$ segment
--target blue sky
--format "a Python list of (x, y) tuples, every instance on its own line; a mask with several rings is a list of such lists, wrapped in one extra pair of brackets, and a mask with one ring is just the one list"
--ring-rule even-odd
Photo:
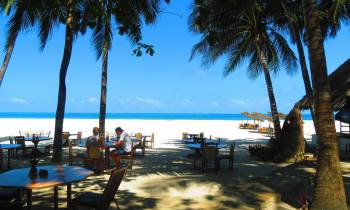
[[(152, 26), (145, 26), (143, 32), (143, 42), (154, 45), (156, 54), (152, 57), (146, 55), (140, 58), (133, 56), (131, 52), (134, 48), (125, 37), (114, 36), (113, 47), (109, 58), (107, 112), (168, 113), (238, 113), (244, 111), (250, 111), (269, 112), (269, 106), (265, 82), (262, 74), (258, 79), (252, 80), (246, 75), (246, 66), (242, 65), (232, 74), (227, 77), (223, 77), (224, 57), (209, 67), (202, 67), (200, 57), (188, 62), (192, 47), (201, 37), (189, 32), (187, 23), (190, 10), (190, 1), (174, 1), (168, 6), (164, 6), (164, 10), (182, 15), (182, 17), (165, 13), (161, 13), (156, 24)], [(44, 51), (40, 52), (35, 30), (20, 35), (16, 43), (13, 55), (0, 91), (0, 112), (55, 112), (56, 108), (58, 88), (58, 76), (64, 44), (64, 26), (55, 30)], [(95, 53), (90, 43), (90, 33), (86, 33), (75, 41), (67, 78), (67, 95), (66, 112), (99, 112), (99, 106), (101, 71), (101, 61), (96, 61)], [(280, 71), (279, 75), (273, 75), (273, 82), (278, 108), (281, 112), (288, 112), (296, 101), (305, 94), (300, 72), (292, 76)], [(344, 28), (335, 39), (327, 40), (325, 44), (329, 74), (350, 56), (349, 28)], [(0, 43), (3, 47), (5, 26), (8, 18), (2, 15), (0, 19)], [(1, 60), (5, 57), (2, 52)]]

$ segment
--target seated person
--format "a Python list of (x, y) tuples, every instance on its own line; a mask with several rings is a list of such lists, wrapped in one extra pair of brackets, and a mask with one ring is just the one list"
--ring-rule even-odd
[(116, 144), (115, 142), (116, 151), (115, 149), (112, 153), (112, 157), (114, 160), (116, 164), (116, 168), (120, 166), (120, 155), (129, 154), (131, 153), (132, 149), (132, 143), (130, 137), (121, 127), (117, 127), (115, 130), (117, 137)]
[[(92, 131), (93, 133), (93, 135), (87, 138), (86, 143), (87, 152), (86, 154), (86, 158), (94, 160), (92, 159), (95, 159), (97, 162), (100, 158), (102, 161), (102, 154), (101, 149), (103, 146), (103, 142), (102, 142), (100, 137), (99, 136), (99, 129), (98, 127), (94, 127)], [(96, 163), (96, 170), (99, 171), (101, 170), (102, 164), (98, 163)], [(95, 168), (95, 166), (92, 167)]]

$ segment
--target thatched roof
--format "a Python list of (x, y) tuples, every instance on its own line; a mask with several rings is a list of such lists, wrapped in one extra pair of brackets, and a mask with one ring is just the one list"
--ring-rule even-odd
[(264, 122), (264, 120), (258, 117), (253, 114), (251, 114), (247, 112), (242, 112), (241, 114), (246, 116), (247, 117), (252, 119), (255, 120), (259, 121)]
[[(349, 59), (340, 66), (332, 73), (329, 76), (330, 87), (332, 96), (332, 102), (333, 110), (337, 110), (336, 111), (340, 110), (348, 104), (350, 103), (350, 59)], [(309, 105), (310, 103), (309, 99), (306, 95), (296, 104), (302, 109), (309, 109)]]
[(266, 115), (256, 112), (254, 112), (254, 116), (255, 115), (261, 118), (269, 121), (272, 122), (272, 118)]

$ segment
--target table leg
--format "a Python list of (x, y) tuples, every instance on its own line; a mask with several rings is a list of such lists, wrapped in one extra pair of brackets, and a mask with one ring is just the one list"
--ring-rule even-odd
[(30, 210), (32, 205), (32, 191), (33, 190), (29, 189), (27, 191), (27, 209)]
[(54, 209), (57, 210), (58, 208), (58, 187), (56, 187), (58, 186), (54, 187)]
[(3, 151), (4, 150), (0, 149), (0, 171), (3, 171)]
[(108, 169), (109, 167), (110, 169), (110, 149), (111, 148), (107, 147), (105, 149), (105, 163)]
[(10, 162), (11, 158), (10, 160), (11, 154), (12, 149), (8, 149), (8, 170), (12, 169), (11, 168), (11, 160)]
[(67, 184), (67, 207), (70, 208), (71, 207), (72, 193), (71, 195), (72, 191), (71, 184)]

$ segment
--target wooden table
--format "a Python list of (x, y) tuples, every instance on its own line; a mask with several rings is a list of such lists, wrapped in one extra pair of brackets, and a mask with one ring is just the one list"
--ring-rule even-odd
[(1, 172), (3, 169), (3, 150), (6, 149), (8, 150), (8, 170), (12, 169), (11, 168), (11, 150), (18, 148), (22, 147), (21, 146), (20, 144), (0, 144), (0, 162), (1, 160), (0, 166)]
[(32, 190), (37, 189), (50, 187), (54, 187), (54, 208), (58, 210), (58, 186), (67, 185), (67, 203), (70, 207), (71, 199), (71, 184), (80, 181), (94, 173), (87, 169), (77, 166), (43, 166), (38, 168), (38, 172), (42, 169), (48, 171), (48, 176), (42, 177), (38, 175), (35, 177), (28, 176), (31, 168), (24, 168), (11, 170), (0, 174), (0, 187), (11, 187), (27, 189), (27, 208), (30, 209), (32, 204), (31, 202)]

